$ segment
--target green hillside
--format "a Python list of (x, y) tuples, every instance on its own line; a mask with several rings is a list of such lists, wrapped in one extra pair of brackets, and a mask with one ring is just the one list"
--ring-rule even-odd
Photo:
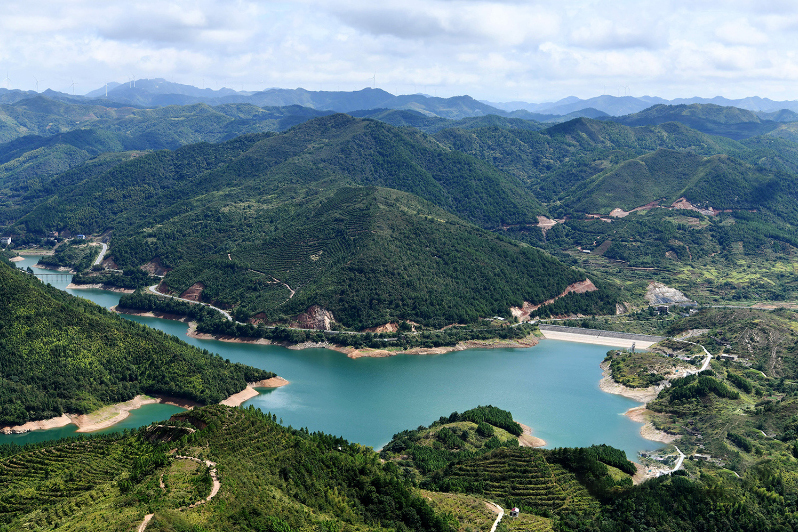
[[(395, 468), (381, 465), (376, 454), (368, 448), (332, 436), (280, 427), (271, 416), (254, 409), (240, 410), (215, 405), (175, 416), (169, 422), (132, 433), (44, 444), (27, 449), (0, 448), (0, 530), (135, 530), (149, 513), (154, 515), (147, 525), (147, 531), (273, 531), (290, 532), (303, 530), (352, 532), (370, 530), (423, 531), (448, 531), (453, 518), (437, 515), (423, 499), (397, 477)], [(214, 473), (220, 481), (219, 493), (195, 509), (188, 506), (211, 495)], [(177, 456), (186, 456), (214, 462), (212, 468)]]
[(779, 123), (760, 119), (754, 112), (732, 107), (728, 107), (711, 104), (692, 104), (670, 105), (658, 104), (640, 112), (620, 117), (609, 117), (605, 119), (632, 126), (654, 125), (669, 122), (679, 122), (691, 128), (710, 134), (723, 136), (738, 140), (767, 134), (779, 128)]
[(201, 194), (213, 192), (239, 198), (250, 194), (256, 198), (271, 195), (289, 185), (303, 187), (313, 184), (329, 188), (331, 179), (351, 184), (384, 186), (416, 194), (461, 217), (487, 227), (533, 220), (545, 210), (517, 180), (474, 158), (447, 149), (418, 131), (395, 128), (375, 121), (354, 119), (345, 115), (335, 115), (310, 121), (278, 136), (246, 135), (218, 145), (198, 144), (181, 148), (173, 152), (158, 152), (113, 169), (106, 175), (66, 188), (62, 175), (50, 181), (42, 191), (29, 194), (20, 206), (35, 209), (36, 205), (48, 201), (47, 206), (31, 212), (20, 224), (29, 231), (68, 229), (86, 234), (137, 223), (144, 216)]
[[(312, 120), (279, 135), (246, 135), (219, 145), (201, 144), (141, 156), (76, 183), (78, 169), (62, 174), (26, 196), (11, 214), (32, 207), (15, 225), (19, 232), (38, 234), (54, 230), (88, 234), (112, 231), (111, 252), (118, 266), (131, 270), (156, 259), (168, 272), (161, 286), (177, 295), (200, 282), (203, 300), (236, 310), (240, 322), (259, 314), (268, 321), (284, 321), (317, 304), (332, 312), (337, 321), (347, 327), (370, 327), (397, 320), (410, 320), (433, 326), (475, 322), (479, 317), (509, 316), (509, 307), (540, 303), (560, 295), (569, 284), (586, 279), (584, 274), (565, 267), (538, 250), (503, 239), (456, 218), (450, 212), (485, 227), (533, 222), (544, 209), (519, 181), (474, 158), (440, 146), (434, 139), (414, 130), (399, 129), (377, 122), (338, 115)], [(591, 296), (577, 297), (573, 312), (612, 312), (616, 296), (598, 281), (602, 291)]]
[(273, 373), (227, 362), (217, 356), (190, 346), (172, 337), (121, 318), (92, 303), (57, 290), (1, 262), (0, 267), (0, 425), (12, 425), (59, 416), (64, 413), (88, 413), (106, 405), (126, 401), (139, 394), (158, 394), (184, 398), (205, 404), (217, 402), (243, 389), (246, 383), (272, 377)]
[(771, 204), (778, 189), (778, 179), (769, 172), (765, 172), (724, 155), (705, 157), (689, 153), (668, 150), (657, 151), (625, 162), (591, 179), (580, 194), (575, 194), (569, 201), (577, 211), (608, 214), (614, 207), (630, 210), (658, 200), (663, 205), (668, 205), (683, 197), (696, 206), (706, 209), (727, 210), (755, 209)]
[[(283, 427), (271, 416), (253, 408), (236, 409), (215, 405), (172, 416), (171, 420), (132, 432), (19, 447), (0, 447), (0, 530), (133, 530), (151, 514), (146, 530), (159, 531), (191, 530), (260, 531), (458, 530), (458, 523), (489, 522), (483, 515), (474, 517), (486, 499), (508, 508), (519, 505), (522, 516), (517, 520), (505, 515), (502, 526), (509, 530), (621, 531), (626, 530), (706, 531), (726, 528), (739, 531), (788, 530), (795, 525), (798, 471), (793, 458), (763, 454), (738, 476), (711, 461), (685, 460), (683, 470), (632, 486), (624, 453), (603, 445), (588, 448), (543, 450), (504, 447), (452, 462), (421, 480), (431, 491), (420, 492), (393, 460), (383, 463), (371, 449), (328, 435)], [(212, 494), (214, 477), (219, 481), (218, 492), (203, 504), (189, 507)], [(744, 445), (745, 438), (728, 445)], [(456, 493), (473, 493), (469, 499)], [(445, 497), (440, 490), (453, 492)]]
[(537, 131), (530, 131), (496, 125), (473, 129), (450, 127), (435, 134), (436, 138), (445, 144), (481, 159), (518, 178), (532, 190), (539, 199), (549, 202), (561, 196), (567, 197), (575, 191), (580, 191), (586, 180), (614, 165), (659, 149), (679, 150), (708, 156), (721, 153), (738, 154), (745, 148), (735, 141), (698, 132), (678, 123), (670, 123), (649, 127), (630, 127), (609, 122), (578, 118)]
[[(337, 322), (359, 329), (402, 319), (440, 327), (450, 323), (473, 323), (478, 317), (509, 316), (509, 306), (519, 306), (525, 301), (539, 303), (559, 294), (570, 284), (584, 279), (584, 274), (567, 268), (540, 250), (501, 238), (463, 222), (428, 203), (405, 193), (374, 187), (347, 187), (289, 204), (254, 211), (251, 204), (225, 204), (223, 217), (207, 218), (207, 211), (218, 212), (213, 204), (198, 213), (191, 213), (165, 221), (157, 228), (138, 233), (113, 248), (121, 264), (141, 264), (156, 256), (165, 265), (175, 265), (161, 285), (179, 295), (195, 283), (203, 283), (202, 299), (238, 309), (240, 319), (262, 313), (268, 321), (282, 321), (316, 304), (332, 312)], [(185, 234), (185, 227), (194, 227), (194, 234)], [(605, 304), (614, 305), (612, 297), (607, 295)]]

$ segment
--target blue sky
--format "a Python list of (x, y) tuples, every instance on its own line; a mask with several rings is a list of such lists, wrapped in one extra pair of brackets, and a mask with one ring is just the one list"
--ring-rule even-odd
[(736, 98), (756, 95), (779, 100), (798, 100), (798, 2), (783, 0), (736, 0), (580, 1), (380, 0), (303, 0), (286, 2), (137, 0), (133, 2), (95, 1), (5, 0), (0, 25), (0, 87), (30, 90), (51, 88), (65, 92), (87, 93), (108, 81), (125, 82), (132, 78), (159, 78), (198, 86), (252, 90), (274, 87), (353, 91), (373, 84), (395, 94), (421, 92), (441, 96), (465, 94), (491, 101), (552, 101), (571, 95), (587, 98), (603, 94), (664, 97), (721, 96)]

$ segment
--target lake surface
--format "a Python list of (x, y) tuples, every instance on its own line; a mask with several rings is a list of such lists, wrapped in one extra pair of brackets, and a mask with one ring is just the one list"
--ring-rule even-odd
[[(633, 460), (639, 451), (658, 449), (660, 444), (643, 439), (639, 434), (640, 425), (623, 416), (624, 411), (640, 403), (603, 392), (597, 387), (601, 376), (600, 366), (608, 347), (543, 339), (537, 347), (518, 349), (475, 349), (438, 355), (400, 355), (392, 357), (351, 359), (335, 351), (324, 349), (291, 350), (277, 346), (267, 346), (194, 339), (186, 336), (187, 325), (179, 322), (128, 315), (128, 318), (174, 335), (191, 344), (219, 354), (224, 358), (272, 371), (289, 380), (292, 384), (273, 390), (266, 390), (246, 403), (275, 414), (284, 424), (340, 435), (350, 440), (378, 448), (387, 443), (395, 432), (428, 424), (442, 416), (489, 404), (511, 411), (516, 420), (532, 427), (534, 435), (545, 440), (548, 447), (577, 446), (605, 443), (623, 449)], [(67, 290), (109, 308), (118, 302), (119, 294), (93, 289)], [(128, 420), (133, 423), (147, 424), (171, 415), (138, 410)], [(26, 436), (43, 439), (55, 431), (39, 431), (13, 437), (21, 444)], [(53, 278), (52, 285), (64, 289), (69, 280)], [(16, 264), (23, 268), (36, 262), (36, 257)], [(6, 443), (10, 437), (0, 437), (0, 443)]]

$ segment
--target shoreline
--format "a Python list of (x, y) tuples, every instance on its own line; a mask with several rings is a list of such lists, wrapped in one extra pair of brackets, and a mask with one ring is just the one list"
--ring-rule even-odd
[(599, 388), (603, 391), (607, 393), (618, 395), (631, 399), (637, 402), (645, 404), (655, 399), (664, 387), (664, 384), (643, 388), (630, 388), (618, 383), (612, 379), (610, 372), (610, 366), (608, 362), (603, 362), (599, 365), (602, 370), (602, 377), (599, 383)]
[(518, 436), (519, 444), (522, 447), (543, 447), (548, 444), (543, 439), (533, 436), (531, 427), (523, 424), (516, 421), (521, 427), (523, 431), (522, 435)]
[(114, 306), (109, 309), (121, 314), (168, 319), (185, 323), (189, 325), (186, 335), (192, 338), (204, 340), (215, 340), (223, 342), (262, 345), (275, 345), (297, 350), (312, 348), (324, 348), (340, 352), (354, 359), (363, 357), (382, 358), (403, 354), (418, 355), (432, 355), (479, 348), (522, 348), (533, 347), (539, 343), (540, 338), (533, 335), (517, 340), (471, 340), (459, 343), (455, 345), (430, 348), (415, 348), (397, 351), (367, 348), (357, 349), (350, 347), (340, 346), (327, 342), (302, 342), (297, 344), (275, 341), (263, 338), (238, 337), (196, 332), (197, 323), (186, 316), (171, 314), (155, 311), (143, 311), (121, 308)]
[(641, 436), (647, 440), (667, 444), (671, 444), (677, 440), (682, 436), (672, 434), (656, 429), (646, 416), (652, 412), (647, 409), (645, 404), (640, 406), (631, 408), (623, 414), (634, 422), (642, 423), (643, 425), (640, 430)]
[(603, 361), (600, 366), (604, 375), (599, 383), (599, 387), (603, 392), (622, 396), (644, 404), (626, 410), (624, 415), (634, 422), (642, 424), (639, 433), (644, 439), (655, 442), (669, 444), (679, 439), (681, 435), (675, 435), (656, 429), (647, 416), (651, 413), (647, 408), (647, 403), (655, 399), (663, 388), (664, 384), (639, 389), (626, 387), (612, 380), (609, 368), (609, 363)]
[(238, 407), (246, 401), (259, 395), (259, 392), (254, 388), (278, 388), (291, 383), (284, 378), (277, 376), (267, 379), (252, 383), (248, 383), (245, 389), (237, 393), (232, 395), (218, 404), (220, 404), (232, 407)]
[(83, 284), (77, 284), (70, 282), (64, 289), (99, 289), (114, 292), (120, 293), (131, 294), (135, 292), (135, 290), (131, 289), (122, 288), (114, 286), (101, 283)]
[[(127, 418), (131, 411), (148, 404), (168, 404), (189, 410), (202, 405), (194, 401), (168, 396), (150, 396), (139, 394), (129, 401), (109, 405), (88, 414), (70, 414), (66, 413), (50, 419), (31, 421), (21, 425), (0, 427), (0, 434), (10, 435), (26, 433), (35, 430), (45, 430), (63, 427), (73, 423), (77, 428), (76, 433), (87, 433), (109, 428)], [(230, 396), (219, 403), (229, 406), (239, 406), (245, 401), (260, 394), (254, 388), (275, 388), (287, 385), (290, 381), (278, 376), (248, 384), (243, 390)]]
[(17, 252), (18, 256), (50, 256), (54, 255), (54, 250), (19, 250)]
[(533, 335), (528, 336), (528, 337), (516, 340), (470, 340), (462, 342), (452, 346), (446, 346), (430, 348), (412, 348), (407, 350), (393, 351), (382, 349), (363, 348), (359, 349), (349, 347), (330, 345), (327, 348), (346, 354), (350, 358), (355, 359), (364, 357), (377, 358), (383, 358), (398, 355), (433, 355), (472, 349), (515, 348), (526, 348), (536, 346), (539, 342), (539, 338)]

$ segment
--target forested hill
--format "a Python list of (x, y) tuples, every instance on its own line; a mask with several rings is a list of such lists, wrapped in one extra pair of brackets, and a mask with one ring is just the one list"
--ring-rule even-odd
[[(19, 204), (20, 212), (33, 211), (20, 222), (27, 231), (64, 230), (91, 233), (134, 223), (143, 215), (156, 212), (178, 201), (229, 188), (240, 188), (238, 198), (244, 194), (265, 195), (287, 187), (327, 186), (338, 183), (384, 186), (416, 194), (461, 217), (485, 227), (494, 228), (501, 224), (534, 222), (545, 210), (518, 180), (477, 159), (446, 148), (417, 130), (396, 128), (376, 121), (355, 119), (346, 115), (336, 115), (312, 120), (279, 135), (246, 135), (221, 144), (197, 144), (169, 152), (160, 152), (144, 156), (81, 182), (81, 169), (55, 178), (28, 192)], [(45, 202), (46, 209), (32, 210), (37, 205)]]
[(43, 284), (35, 278), (18, 271), (4, 263), (0, 263), (0, 426), (20, 424), (30, 420), (46, 419), (66, 413), (87, 413), (109, 404), (130, 400), (138, 394), (160, 394), (188, 399), (205, 404), (217, 402), (245, 388), (246, 383), (273, 377), (273, 373), (225, 361), (219, 356), (190, 346), (168, 335), (121, 318), (94, 304)]
[[(398, 319), (439, 326), (474, 321), (481, 317), (508, 316), (510, 307), (528, 302), (538, 304), (560, 295), (570, 283), (586, 280), (585, 274), (565, 266), (544, 252), (502, 239), (454, 216), (491, 229), (514, 224), (535, 224), (545, 210), (517, 179), (471, 156), (443, 147), (435, 139), (416, 130), (396, 128), (377, 121), (335, 115), (314, 119), (279, 135), (246, 135), (218, 145), (200, 144), (140, 156), (110, 167), (85, 166), (66, 172), (27, 194), (15, 211), (23, 215), (15, 227), (21, 232), (39, 234), (52, 230), (91, 234), (112, 230), (111, 253), (117, 265), (129, 270), (155, 261), (168, 270), (162, 287), (176, 294), (201, 286), (201, 298), (235, 310), (239, 322), (259, 316), (268, 321), (288, 320), (315, 304), (331, 311), (340, 324), (357, 328), (377, 326)], [(597, 280), (600, 292), (568, 297), (573, 312), (614, 312), (615, 294)]]

